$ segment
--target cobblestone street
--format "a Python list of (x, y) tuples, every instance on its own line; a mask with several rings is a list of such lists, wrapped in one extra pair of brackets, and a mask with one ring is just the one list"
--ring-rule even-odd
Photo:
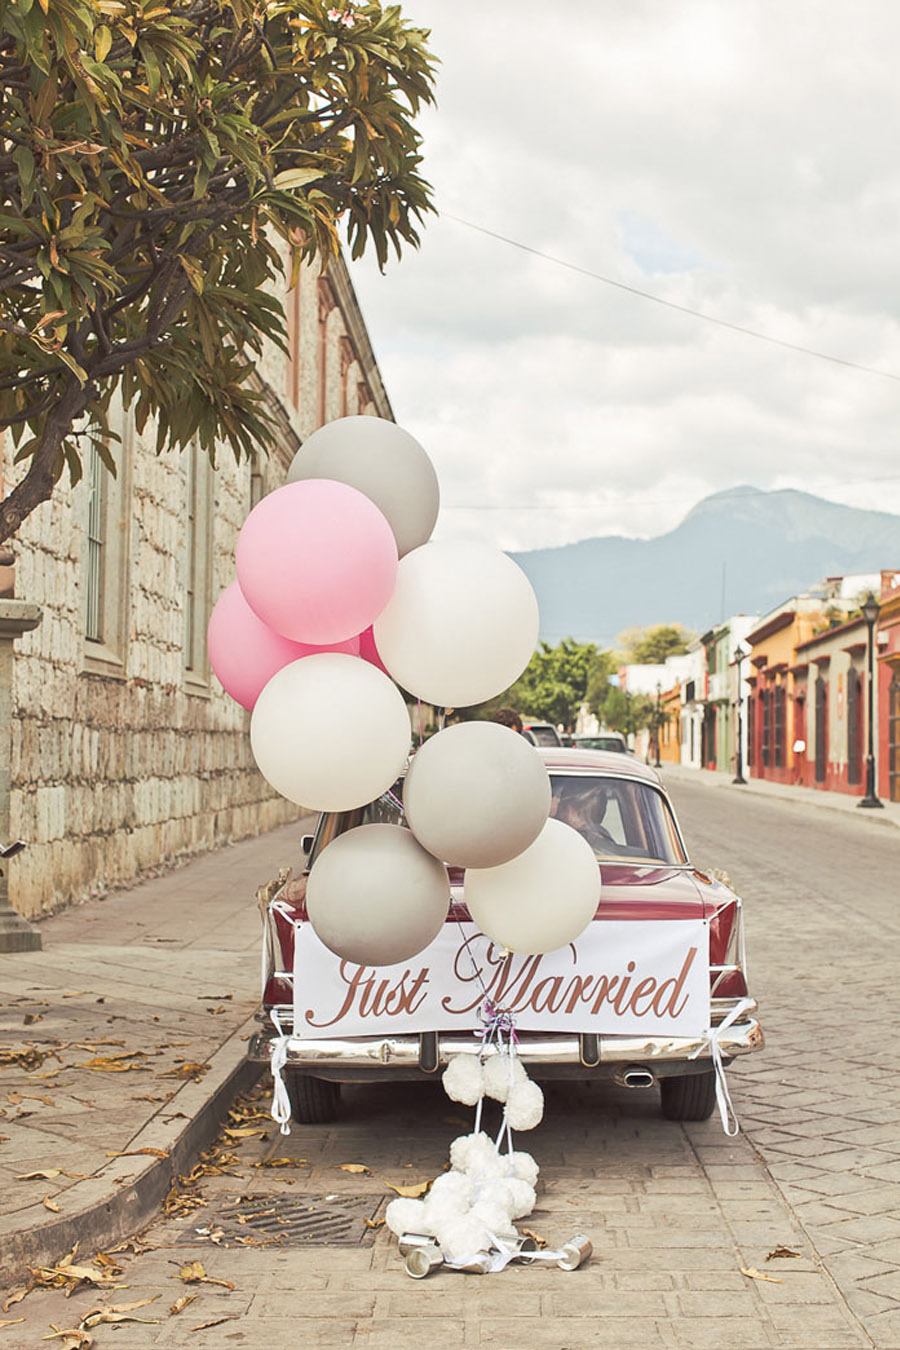
[[(594, 1260), (578, 1273), (516, 1266), (488, 1279), (441, 1272), (418, 1284), (404, 1274), (394, 1241), (377, 1223), (394, 1186), (428, 1180), (444, 1166), (449, 1140), (469, 1125), (469, 1114), (450, 1104), (436, 1085), (345, 1089), (342, 1117), (334, 1126), (298, 1128), (285, 1140), (271, 1127), (262, 1090), (233, 1117), (200, 1178), (145, 1233), (135, 1252), (120, 1253), (115, 1304), (154, 1299), (131, 1315), (156, 1320), (95, 1327), (96, 1347), (363, 1346), (629, 1347), (727, 1347), (739, 1350), (900, 1347), (900, 1098), (884, 1032), (897, 1006), (895, 979), (900, 832), (876, 820), (712, 788), (706, 779), (674, 774), (669, 783), (695, 862), (727, 869), (747, 904), (752, 991), (760, 1000), (769, 1043), (765, 1054), (737, 1065), (730, 1076), (743, 1134), (725, 1139), (717, 1120), (683, 1127), (660, 1119), (656, 1093), (582, 1085), (550, 1087), (545, 1122), (526, 1143), (541, 1164), (543, 1189), (529, 1227), (555, 1245), (582, 1230), (594, 1239)], [(254, 1207), (275, 1210), (305, 1197), (313, 1204), (358, 1201), (349, 1246), (267, 1246), (251, 1219)], [(36, 1291), (2, 1316), (27, 1318), (1, 1332), (3, 1345), (32, 1348), (53, 1325), (68, 1328), (99, 1302), (95, 1295)]]

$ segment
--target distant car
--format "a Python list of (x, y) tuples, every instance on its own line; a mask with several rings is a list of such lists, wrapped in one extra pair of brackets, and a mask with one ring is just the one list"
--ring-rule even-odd
[(630, 753), (625, 737), (619, 733), (609, 732), (593, 736), (584, 736), (576, 737), (574, 741), (574, 747), (583, 750), (608, 751), (622, 753)]
[(562, 742), (559, 734), (553, 725), (545, 723), (523, 719), (523, 734), (533, 745), (550, 748), (562, 746)]
[[(718, 1049), (724, 1062), (762, 1048), (763, 1038), (754, 1003), (748, 996), (741, 901), (728, 885), (691, 864), (667, 792), (656, 771), (630, 756), (573, 749), (540, 750), (553, 790), (552, 815), (580, 832), (593, 849), (603, 882), (593, 928), (606, 941), (604, 925), (626, 932), (630, 972), (646, 950), (642, 937), (674, 921), (673, 944), (684, 921), (705, 924), (709, 943), (697, 972), (702, 988), (709, 988), (712, 1025), (727, 1024), (718, 1035)], [(459, 954), (469, 950), (464, 934), (454, 968), (471, 1009), (459, 1030), (395, 1030), (393, 1000), (416, 997), (439, 976), (436, 968), (415, 969), (418, 957), (394, 970), (340, 963), (338, 980), (344, 1008), (317, 1025), (332, 1031), (310, 1036), (294, 1025), (293, 978), (303, 981), (303, 999), (310, 998), (322, 952), (311, 951), (302, 970), (295, 965), (295, 946), (308, 928), (305, 876), (282, 885), (266, 907), (261, 1027), (249, 1045), (250, 1060), (265, 1065), (282, 1031), (285, 1083), (294, 1119), (306, 1125), (334, 1120), (343, 1083), (433, 1079), (456, 1053), (482, 1051), (477, 1025), (478, 988), (472, 995), (473, 961)], [(537, 984), (548, 1025), (518, 1032), (518, 1052), (536, 1079), (611, 1079), (629, 1088), (660, 1087), (662, 1113), (671, 1120), (703, 1120), (716, 1108), (716, 1079), (709, 1038), (637, 1028), (622, 1034), (596, 1034), (575, 1022), (572, 1030), (560, 1029), (558, 978)], [(362, 824), (401, 822), (402, 783), (389, 796), (357, 810), (321, 815), (315, 835), (303, 838), (308, 869), (337, 836)], [(528, 996), (543, 958), (504, 954), (489, 967), (494, 982), (517, 961), (515, 981), (505, 993), (511, 1011)], [(463, 895), (464, 872), (455, 867), (450, 872), (452, 903), (446, 920), (451, 951), (458, 947), (457, 926), (471, 921)], [(342, 1032), (339, 1024), (353, 998), (357, 999), (368, 1034)], [(649, 999), (644, 980), (629, 995), (639, 1001)], [(387, 975), (396, 981), (398, 968), (404, 973), (392, 994)], [(620, 976), (600, 980), (611, 992)], [(574, 1004), (584, 1005), (585, 994), (575, 989)], [(627, 976), (615, 998), (626, 997)], [(555, 997), (558, 1005), (553, 1015), (546, 1007)]]

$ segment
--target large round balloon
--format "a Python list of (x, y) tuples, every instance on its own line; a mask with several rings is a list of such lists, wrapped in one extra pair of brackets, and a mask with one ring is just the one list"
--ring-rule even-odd
[[(252, 710), (262, 689), (275, 673), (286, 665), (305, 656), (320, 652), (322, 648), (294, 642), (281, 636), (264, 624), (246, 602), (238, 582), (234, 580), (221, 594), (212, 610), (207, 631), (207, 648), (212, 669), (228, 694), (244, 708)], [(360, 638), (352, 638), (334, 648), (353, 656), (360, 652)]]
[(258, 698), (251, 718), (251, 745), (259, 770), (275, 790), (293, 802), (321, 811), (346, 811), (372, 802), (390, 787), (403, 769), (411, 742), (410, 718), (401, 694), (388, 677), (358, 657), (330, 653), (308, 656), (283, 668), (269, 681)]
[(333, 952), (344, 960), (361, 965), (392, 965), (411, 958), (431, 943), (441, 930), (450, 906), (450, 887), (446, 869), (417, 843), (410, 831), (392, 824), (363, 825), (338, 836), (323, 850), (310, 872), (306, 897), (307, 913), (317, 936)]
[(477, 542), (431, 542), (405, 556), (399, 564), (394, 595), (373, 626), (379, 655), (393, 677), (405, 690), (436, 706), (457, 707), (479, 704), (507, 689), (523, 671), (535, 649), (538, 633), (538, 607), (533, 588), (522, 570), (504, 552)]
[(310, 479), (331, 479), (345, 483), (359, 490), (376, 504), (387, 519), (394, 533), (400, 557), (430, 539), (439, 509), (439, 488), (436, 473), (426, 452), (410, 434), (391, 421), (371, 416), (351, 416), (330, 422), (313, 433), (296, 454), (288, 474), (288, 482)]
[(390, 598), (396, 578), (397, 550), (392, 530), (380, 510), (364, 494), (345, 484), (321, 479), (287, 484), (263, 498), (251, 512), (239, 533), (236, 550), (238, 580), (247, 603), (268, 626), (291, 640), (318, 645), (333, 644), (357, 635), (371, 624)]
[(464, 898), (473, 920), (493, 942), (519, 954), (540, 954), (556, 950), (577, 939), (596, 913), (600, 891), (600, 872), (592, 849), (585, 839), (571, 827), (551, 817), (547, 821), (536, 841), (514, 860), (493, 868), (467, 870), (464, 885)]
[(517, 856), (535, 841), (549, 816), (551, 789), (548, 773), (536, 749), (514, 730), (492, 722), (468, 722), (449, 727), (432, 737), (418, 750), (406, 775), (403, 797), (407, 823), (418, 840), (428, 851), (454, 867), (492, 868)]

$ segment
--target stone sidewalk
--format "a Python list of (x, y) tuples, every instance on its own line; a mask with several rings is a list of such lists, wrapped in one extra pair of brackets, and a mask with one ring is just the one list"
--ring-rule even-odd
[(281, 868), (300, 863), (299, 837), (305, 825), (301, 822), (205, 855), (173, 872), (53, 917), (42, 924), (44, 951), (0, 956), (0, 1282), (28, 1262), (54, 1260), (78, 1237), (84, 1242), (130, 1232), (148, 1219), (176, 1175), (214, 1135), (235, 1091), (248, 1076), (244, 1056), (259, 983), (259, 920), (255, 891)]

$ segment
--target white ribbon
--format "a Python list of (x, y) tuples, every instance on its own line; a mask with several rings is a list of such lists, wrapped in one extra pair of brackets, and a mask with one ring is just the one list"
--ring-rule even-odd
[(739, 1132), (740, 1128), (730, 1096), (720, 1043), (720, 1037), (744, 1013), (753, 1007), (753, 999), (745, 998), (738, 1002), (722, 1022), (708, 1030), (697, 1049), (687, 1057), (692, 1060), (697, 1059), (708, 1046), (715, 1075), (716, 1091), (716, 1100), (724, 1133), (729, 1137), (735, 1137)]
[(289, 1037), (283, 1032), (277, 1010), (271, 1009), (270, 1016), (277, 1033), (271, 1044), (270, 1061), (273, 1080), (273, 1095), (270, 1113), (273, 1119), (279, 1126), (281, 1135), (290, 1135), (291, 1107), (284, 1078), (284, 1068), (287, 1061)]

